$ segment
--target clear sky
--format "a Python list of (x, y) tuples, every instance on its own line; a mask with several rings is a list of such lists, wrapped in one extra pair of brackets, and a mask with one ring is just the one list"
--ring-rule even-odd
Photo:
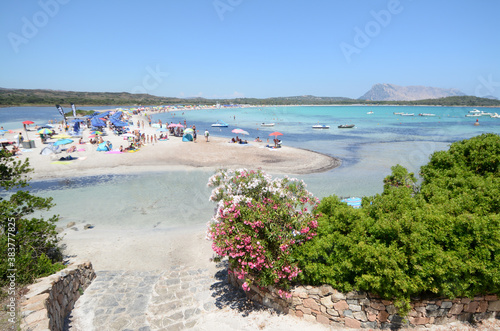
[(157, 96), (188, 97), (199, 96), (210, 98), (295, 96), (302, 95), (359, 97), (377, 83), (390, 83), (400, 85), (420, 85), (459, 89), (468, 95), (500, 97), (500, 0), (465, 1), (397, 0), (309, 0), (145, 0), (141, 1), (115, 0), (2, 0), (0, 4), (0, 88), (36, 88), (77, 91), (114, 92), (146, 92)]

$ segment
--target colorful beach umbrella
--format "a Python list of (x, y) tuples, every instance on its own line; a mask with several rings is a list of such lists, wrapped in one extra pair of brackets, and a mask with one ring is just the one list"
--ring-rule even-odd
[(185, 135), (187, 133), (193, 133), (194, 130), (192, 128), (188, 128), (184, 130)]
[(42, 134), (49, 134), (53, 133), (53, 131), (49, 129), (45, 128), (43, 128), (37, 131), (39, 132), (37, 133)]

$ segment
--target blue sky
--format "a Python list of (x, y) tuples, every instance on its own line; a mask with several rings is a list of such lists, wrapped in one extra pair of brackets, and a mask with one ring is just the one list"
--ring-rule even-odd
[(469, 1), (391, 0), (382, 1), (284, 0), (156, 0), (147, 1), (45, 0), (35, 1), (5, 0), (0, 2), (0, 88), (40, 88), (77, 91), (144, 92), (160, 96), (185, 97), (200, 96), (208, 98), (261, 97), (303, 95), (359, 97), (377, 83), (390, 83), (400, 85), (422, 85), (446, 88), (457, 88), (470, 95), (500, 97), (500, 0)]

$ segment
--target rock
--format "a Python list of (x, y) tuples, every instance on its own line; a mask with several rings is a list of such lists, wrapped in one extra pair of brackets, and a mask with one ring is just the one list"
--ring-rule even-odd
[(452, 307), (453, 305), (454, 304), (450, 301), (443, 301), (441, 304), (440, 308), (447, 309)]
[(346, 296), (342, 293), (335, 290), (334, 290), (331, 296), (333, 302), (336, 302), (340, 300), (345, 300), (346, 298)]
[(361, 326), (361, 322), (360, 322), (355, 319), (350, 318), (346, 317), (348, 318), (345, 318), (345, 326), (351, 328), (360, 328)]
[(84, 227), (84, 230), (90, 229), (94, 228), (94, 225), (90, 224), (86, 224)]
[(496, 311), (496, 312), (500, 311), (500, 300), (496, 300), (498, 301), (490, 301), (488, 307), (488, 311)]
[(76, 225), (76, 223), (74, 222), (70, 222), (65, 226), (68, 228), (70, 228)]
[(331, 296), (326, 296), (328, 297), (324, 297), (320, 299), (321, 304), (327, 308), (333, 308), (333, 303), (331, 299)]
[(340, 312), (349, 308), (349, 307), (346, 301), (342, 300), (333, 304), (333, 305), (335, 309), (336, 310)]
[(454, 315), (459, 314), (463, 311), (464, 305), (462, 304), (454, 303), (449, 312), (449, 314), (450, 314)]
[(355, 318), (360, 321), (364, 322), (368, 321), (367, 317), (365, 313), (361, 311), (358, 311), (353, 313), (354, 318)]

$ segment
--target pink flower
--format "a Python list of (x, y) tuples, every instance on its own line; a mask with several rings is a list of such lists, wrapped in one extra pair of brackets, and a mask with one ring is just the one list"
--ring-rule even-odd
[(250, 288), (247, 282), (244, 282), (242, 285), (243, 290), (246, 291), (250, 291)]

